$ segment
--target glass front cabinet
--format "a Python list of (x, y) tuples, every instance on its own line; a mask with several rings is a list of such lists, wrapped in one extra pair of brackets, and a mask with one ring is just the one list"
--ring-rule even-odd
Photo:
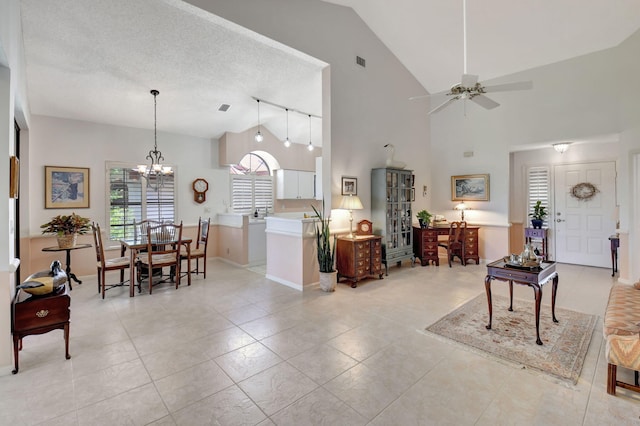
[(413, 182), (413, 172), (410, 170), (391, 168), (372, 169), (371, 196), (371, 211), (374, 234), (383, 236), (383, 244), (382, 261), (385, 266), (385, 273), (388, 274), (388, 265), (395, 262), (399, 265), (403, 260), (411, 259), (413, 265), (415, 258), (413, 251), (412, 213), (412, 207), (411, 203), (414, 195)]

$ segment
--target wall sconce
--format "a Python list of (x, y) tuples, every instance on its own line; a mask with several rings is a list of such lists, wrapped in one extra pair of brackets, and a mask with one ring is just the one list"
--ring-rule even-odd
[(469, 208), (465, 205), (464, 201), (462, 201), (454, 207), (455, 210), (459, 210), (461, 213), (461, 220), (464, 221), (464, 211), (468, 209)]
[(568, 150), (570, 143), (557, 143), (552, 145), (555, 150), (556, 151), (562, 154)]
[(352, 211), (355, 210), (363, 209), (363, 206), (358, 196), (354, 195), (347, 196), (343, 196), (339, 209), (349, 210), (350, 216), (350, 231), (349, 238), (355, 238), (352, 230), (352, 226), (353, 218)]

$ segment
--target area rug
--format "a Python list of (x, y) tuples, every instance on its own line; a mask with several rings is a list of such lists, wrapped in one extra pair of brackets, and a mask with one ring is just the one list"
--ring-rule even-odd
[(513, 312), (508, 311), (509, 301), (507, 297), (493, 295), (493, 318), (491, 331), (486, 329), (488, 322), (488, 308), (486, 295), (483, 293), (426, 328), (426, 330), (524, 367), (537, 370), (571, 382), (577, 383), (589, 345), (596, 321), (596, 316), (556, 307), (556, 317), (560, 323), (552, 323), (550, 306), (542, 305), (540, 313), (540, 335), (543, 345), (536, 345), (534, 300), (513, 299)]

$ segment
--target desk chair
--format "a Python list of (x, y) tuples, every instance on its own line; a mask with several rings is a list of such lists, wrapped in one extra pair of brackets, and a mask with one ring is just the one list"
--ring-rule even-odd
[[(190, 248), (190, 255), (188, 256), (187, 247), (183, 246), (180, 253), (181, 257), (181, 260), (188, 260), (187, 272), (198, 274), (201, 273), (206, 280), (206, 257), (209, 231), (210, 227), (210, 218), (204, 220), (199, 217), (196, 246)], [(191, 265), (190, 260), (194, 259), (196, 260), (196, 264), (195, 269), (191, 270)], [(199, 272), (199, 261), (201, 258), (203, 262), (203, 271)]]
[[(102, 299), (104, 299), (106, 290), (116, 287), (126, 286), (128, 281), (124, 279), (124, 271), (130, 267), (130, 261), (129, 257), (121, 257), (110, 259), (106, 259), (105, 257), (101, 231), (99, 224), (92, 223), (91, 227), (92, 229), (97, 260), (98, 290), (102, 295)], [(120, 271), (120, 282), (111, 284), (106, 283), (106, 271)]]
[(455, 256), (459, 257), (463, 266), (466, 266), (465, 255), (465, 237), (467, 224), (465, 220), (460, 222), (451, 222), (448, 237), (446, 241), (440, 242), (437, 245), (446, 249), (449, 267), (452, 267), (452, 261)]
[[(152, 271), (157, 268), (161, 270), (164, 267), (171, 267), (172, 272), (170, 274), (171, 278), (175, 280), (176, 290), (180, 282), (180, 249), (182, 245), (182, 222), (179, 226), (172, 223), (164, 223), (159, 225), (147, 227), (147, 252), (139, 254), (138, 261), (138, 274), (140, 274), (140, 266)], [(155, 274), (149, 274), (149, 294), (152, 294), (154, 279)], [(162, 282), (162, 277), (160, 275), (158, 283)], [(139, 276), (138, 281), (142, 280)]]

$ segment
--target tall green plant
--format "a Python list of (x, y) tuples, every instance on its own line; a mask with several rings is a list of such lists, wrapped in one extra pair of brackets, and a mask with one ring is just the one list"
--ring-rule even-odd
[(312, 205), (314, 212), (320, 223), (316, 225), (316, 231), (317, 257), (319, 265), (319, 272), (334, 272), (335, 240), (334, 236), (334, 245), (331, 244), (329, 222), (330, 224), (330, 218), (326, 218), (323, 213), (324, 211), (324, 200), (323, 205), (322, 212), (319, 211)]

